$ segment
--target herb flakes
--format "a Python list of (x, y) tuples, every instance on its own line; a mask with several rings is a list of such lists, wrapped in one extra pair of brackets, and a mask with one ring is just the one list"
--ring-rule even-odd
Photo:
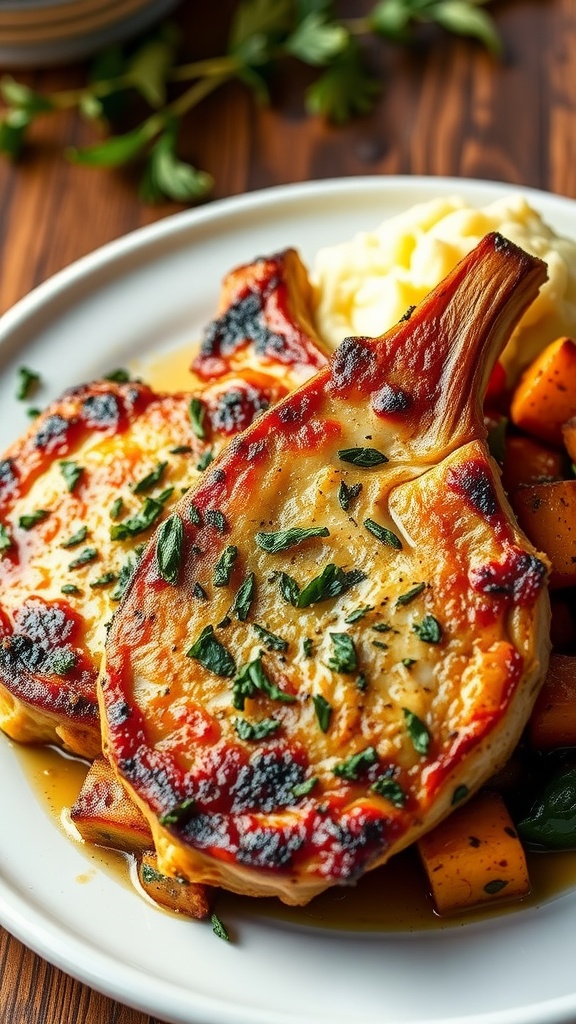
[(382, 543), (398, 550), (402, 550), (402, 543), (399, 537), (392, 531), (375, 522), (375, 521), (369, 518), (363, 521), (365, 528)]
[(323, 733), (327, 733), (329, 729), (333, 708), (326, 698), (322, 694), (312, 695), (315, 712), (319, 727)]
[(18, 379), (16, 391), (16, 398), (21, 401), (28, 399), (37, 389), (41, 381), (40, 374), (25, 366), (18, 367)]
[(43, 509), (38, 509), (31, 513), (27, 514), (23, 514), (19, 516), (18, 523), (19, 527), (27, 531), (31, 530), (35, 526), (46, 519), (50, 515), (50, 511)]
[(279, 574), (281, 594), (287, 602), (298, 608), (303, 608), (341, 595), (366, 578), (365, 572), (356, 569), (347, 572), (335, 564), (331, 563), (326, 565), (321, 574), (313, 579), (301, 589), (297, 581), (284, 572)]
[(371, 468), (388, 462), (389, 461), (386, 455), (374, 448), (353, 447), (338, 451), (338, 456), (342, 461), (364, 468)]
[(378, 795), (383, 797), (391, 802), (396, 808), (404, 808), (406, 801), (406, 795), (397, 781), (396, 781), (388, 775), (382, 775), (371, 785), (370, 789)]
[(230, 942), (230, 936), (225, 926), (219, 917), (214, 912), (211, 916), (212, 931), (217, 937), (227, 942)]
[(343, 481), (341, 481), (338, 490), (337, 495), (339, 503), (344, 512), (348, 512), (351, 505), (359, 495), (362, 489), (362, 483), (357, 483), (349, 486)]
[(159, 483), (162, 479), (168, 466), (168, 461), (163, 461), (158, 463), (148, 474), (139, 481), (131, 486), (134, 494), (143, 494), (149, 491)]
[(282, 703), (295, 703), (297, 698), (293, 695), (282, 690), (268, 676), (262, 663), (262, 656), (260, 653), (256, 658), (239, 670), (233, 682), (233, 705), (236, 710), (243, 711), (246, 699), (254, 699), (260, 692), (270, 699)]
[(347, 781), (355, 781), (371, 767), (378, 763), (379, 759), (377, 751), (372, 745), (353, 755), (344, 761), (335, 765), (333, 769), (333, 774)]
[(86, 525), (83, 525), (73, 534), (60, 544), (60, 547), (67, 549), (74, 547), (84, 542), (88, 535), (88, 529)]
[(289, 646), (288, 641), (271, 632), (264, 627), (256, 623), (252, 623), (252, 627), (261, 641), (262, 641), (268, 650), (274, 650), (282, 652), (286, 652)]
[(173, 513), (160, 526), (157, 534), (155, 551), (158, 570), (161, 577), (170, 585), (177, 585), (180, 571), (184, 538), (184, 530), (182, 520), (178, 514)]
[(346, 633), (330, 633), (330, 638), (333, 645), (333, 654), (328, 660), (328, 666), (332, 671), (345, 674), (350, 674), (355, 672), (358, 667), (358, 661), (356, 649), (352, 638)]
[(59, 466), (66, 485), (69, 492), (73, 492), (84, 473), (84, 468), (71, 460), (60, 460)]
[(244, 622), (247, 620), (254, 597), (256, 585), (256, 578), (254, 573), (250, 572), (239, 587), (230, 610), (231, 614), (235, 614), (239, 621)]
[(239, 738), (247, 742), (255, 742), (265, 738), (277, 731), (281, 724), (279, 721), (273, 718), (266, 718), (252, 724), (245, 719), (236, 718), (234, 721), (234, 727)]
[(405, 722), (412, 744), (417, 753), (425, 756), (428, 752), (430, 741), (430, 735), (426, 725), (414, 712), (405, 707), (402, 709), (404, 716)]
[(396, 606), (405, 606), (409, 604), (425, 590), (427, 584), (423, 582), (416, 585), (404, 594), (399, 596), (395, 602)]
[(238, 553), (237, 547), (233, 545), (229, 545), (224, 550), (214, 569), (213, 576), (213, 583), (215, 587), (223, 587), (229, 585), (233, 569)]
[(195, 659), (206, 669), (221, 677), (226, 678), (234, 676), (236, 672), (236, 664), (230, 652), (217, 638), (212, 625), (208, 625), (202, 631), (200, 635), (187, 652), (187, 657)]
[(316, 537), (326, 537), (330, 535), (329, 530), (325, 527), (314, 527), (306, 528), (294, 527), (289, 529), (273, 532), (260, 532), (256, 533), (255, 538), (256, 544), (263, 550), (269, 553), (277, 553), (298, 545), (308, 539)]
[(422, 641), (433, 644), (441, 643), (443, 634), (441, 625), (433, 615), (427, 614), (421, 622), (417, 622), (413, 623), (413, 630)]
[(69, 563), (68, 569), (73, 570), (82, 567), (95, 561), (98, 557), (98, 550), (93, 547), (86, 547), (78, 556)]

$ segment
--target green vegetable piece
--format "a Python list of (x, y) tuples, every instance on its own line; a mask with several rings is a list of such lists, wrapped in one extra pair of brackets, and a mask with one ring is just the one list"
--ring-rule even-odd
[(413, 629), (422, 641), (433, 644), (441, 643), (443, 637), (442, 628), (437, 619), (428, 613), (420, 623), (413, 623)]
[(234, 727), (239, 738), (248, 742), (255, 742), (265, 738), (277, 731), (281, 724), (278, 720), (271, 718), (266, 718), (254, 723), (251, 723), (244, 719), (236, 718), (234, 721)]
[(214, 455), (212, 449), (207, 449), (201, 455), (196, 467), (199, 472), (202, 472), (210, 465), (214, 458)]
[(225, 548), (214, 569), (213, 576), (213, 584), (217, 587), (223, 587), (229, 585), (234, 565), (238, 554), (237, 546), (231, 545)]
[(576, 766), (562, 766), (539, 791), (528, 815), (518, 822), (517, 829), (522, 841), (531, 848), (557, 850), (576, 850)]
[(117, 497), (114, 501), (111, 506), (109, 515), (112, 520), (117, 520), (123, 511), (124, 503), (122, 497)]
[(199, 526), (202, 524), (202, 520), (201, 516), (200, 511), (196, 505), (192, 503), (188, 508), (188, 513), (190, 520), (194, 525)]
[(286, 41), (285, 46), (287, 52), (307, 64), (314, 66), (322, 66), (328, 63), (348, 45), (349, 39), (349, 34), (344, 26), (328, 20), (328, 15), (321, 10), (311, 10), (298, 25)]
[(207, 435), (205, 421), (207, 410), (205, 403), (199, 397), (193, 397), (189, 404), (189, 414), (193, 432), (198, 439), (205, 440)]
[(388, 462), (388, 457), (381, 452), (373, 448), (354, 447), (338, 451), (338, 456), (341, 460), (363, 468), (372, 468)]
[(382, 88), (381, 83), (366, 67), (363, 54), (355, 39), (350, 38), (347, 47), (335, 56), (325, 71), (306, 91), (306, 108), (309, 113), (322, 116), (333, 123), (342, 124), (357, 114), (366, 114), (373, 108)]
[(222, 940), (228, 942), (230, 941), (230, 936), (225, 926), (219, 917), (214, 912), (211, 916), (211, 920), (212, 930), (215, 935)]
[(333, 769), (333, 774), (348, 781), (355, 781), (371, 767), (378, 763), (379, 759), (377, 751), (372, 745), (353, 755), (344, 761), (335, 765)]
[(90, 583), (90, 588), (99, 588), (104, 587), (116, 581), (117, 577), (116, 572), (109, 571)]
[(83, 525), (73, 534), (60, 544), (60, 547), (67, 549), (76, 546), (84, 541), (88, 535), (88, 529), (86, 525)]
[(311, 638), (306, 637), (302, 639), (302, 652), (304, 657), (308, 658), (312, 656), (314, 651), (314, 644)]
[(28, 399), (37, 389), (41, 381), (40, 374), (32, 370), (25, 366), (18, 367), (18, 382), (16, 392), (16, 398), (22, 401)]
[(369, 518), (363, 521), (365, 528), (377, 538), (382, 543), (398, 550), (402, 550), (402, 542), (398, 536), (388, 529)]
[(329, 729), (333, 709), (328, 701), (323, 695), (319, 694), (312, 697), (317, 720), (320, 728), (323, 733), (327, 733)]
[(399, 596), (395, 602), (396, 606), (405, 606), (409, 604), (424, 591), (426, 587), (426, 583), (419, 583), (402, 595)]
[(160, 525), (156, 540), (156, 560), (160, 575), (168, 584), (177, 585), (179, 577), (184, 539), (184, 530), (182, 520), (178, 514), (173, 513)]
[(105, 380), (116, 383), (128, 383), (131, 379), (129, 371), (124, 368), (117, 368), (104, 376)]
[(453, 806), (459, 803), (467, 797), (469, 793), (469, 788), (463, 784), (456, 787), (453, 793), (451, 803)]
[(69, 460), (61, 460), (59, 464), (61, 472), (69, 492), (73, 492), (84, 472), (84, 468), (73, 461)]
[(23, 110), (9, 110), (6, 114), (0, 121), (0, 153), (3, 153), (15, 160), (19, 157), (25, 140), (26, 132), (32, 120), (32, 116)]
[(82, 567), (95, 561), (98, 557), (98, 550), (93, 547), (86, 547), (73, 561), (69, 563), (68, 568), (72, 570)]
[(358, 667), (358, 661), (356, 649), (352, 638), (346, 633), (341, 633), (330, 633), (330, 637), (334, 648), (332, 656), (328, 659), (328, 667), (336, 672), (347, 674), (354, 673)]
[(359, 495), (362, 489), (362, 483), (357, 483), (349, 486), (343, 481), (341, 481), (339, 487), (337, 496), (340, 506), (345, 512), (349, 511), (351, 505)]
[(236, 593), (230, 612), (236, 615), (239, 621), (244, 622), (247, 620), (254, 597), (256, 585), (256, 575), (252, 572), (248, 574)]
[(319, 781), (318, 776), (314, 776), (293, 787), (292, 792), (292, 796), (297, 799), (307, 795), (313, 790)]
[(69, 595), (78, 595), (82, 593), (81, 589), (77, 585), (73, 584), (64, 584), (60, 589), (62, 594)]
[(142, 494), (148, 492), (160, 482), (168, 465), (168, 461), (162, 461), (157, 464), (154, 469), (143, 478), (132, 486), (132, 490), (134, 494)]
[(48, 671), (56, 675), (64, 677), (76, 666), (77, 660), (76, 654), (72, 651), (64, 649), (59, 649), (51, 652), (48, 661)]
[(28, 514), (19, 515), (18, 523), (21, 528), (27, 531), (30, 530), (39, 523), (46, 519), (50, 514), (49, 510), (40, 509)]
[(255, 536), (255, 541), (260, 548), (270, 553), (277, 553), (298, 545), (310, 538), (319, 537), (326, 537), (330, 535), (329, 530), (325, 527), (299, 528), (295, 527), (284, 530), (275, 532), (258, 532)]
[(126, 592), (142, 554), (144, 549), (144, 545), (138, 545), (136, 549), (128, 554), (127, 558), (120, 568), (117, 580), (117, 585), (111, 596), (113, 601), (120, 601)]
[(154, 203), (161, 202), (167, 198), (180, 202), (196, 201), (205, 197), (212, 189), (213, 179), (211, 175), (178, 158), (176, 149), (178, 140), (178, 120), (173, 118), (166, 129), (151, 149), (140, 185), (140, 196), (145, 202)]
[(266, 628), (254, 622), (252, 626), (260, 640), (262, 641), (268, 650), (276, 650), (284, 653), (289, 647), (288, 641), (267, 630)]
[(233, 657), (224, 645), (218, 640), (211, 625), (207, 625), (187, 653), (187, 657), (195, 659), (206, 669), (223, 678), (233, 677), (236, 672), (236, 666)]
[(416, 752), (425, 756), (428, 752), (430, 741), (430, 735), (426, 726), (418, 716), (407, 708), (403, 707), (403, 712), (408, 732), (414, 748)]

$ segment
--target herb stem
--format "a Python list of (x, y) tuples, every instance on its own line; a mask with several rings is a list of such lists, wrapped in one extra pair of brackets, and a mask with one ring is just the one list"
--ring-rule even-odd
[(203, 78), (196, 82), (179, 97), (171, 103), (167, 105), (162, 114), (164, 119), (172, 117), (180, 117), (226, 81), (230, 79), (234, 73), (234, 69), (211, 78)]

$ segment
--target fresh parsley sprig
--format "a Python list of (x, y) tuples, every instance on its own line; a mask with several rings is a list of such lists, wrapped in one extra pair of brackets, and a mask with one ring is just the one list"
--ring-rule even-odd
[(242, 81), (260, 102), (269, 102), (268, 79), (281, 60), (294, 59), (316, 70), (316, 78), (303, 95), (307, 112), (338, 124), (372, 110), (381, 92), (381, 83), (368, 68), (363, 45), (365, 38), (383, 38), (401, 45), (407, 43), (421, 24), (432, 23), (451, 33), (476, 39), (496, 56), (500, 51), (500, 40), (493, 20), (483, 8), (490, 0), (379, 0), (371, 5), (365, 18), (346, 19), (337, 14), (335, 0), (239, 0), (232, 13), (225, 54), (206, 59), (179, 63), (179, 37), (173, 26), (167, 25), (135, 46), (104, 50), (95, 61), (84, 87), (42, 94), (6, 75), (0, 81), (0, 94), (7, 108), (0, 120), (0, 151), (15, 159), (22, 150), (29, 127), (36, 118), (75, 108), (87, 120), (99, 122), (107, 131), (134, 95), (146, 103), (151, 112), (137, 125), (123, 134), (110, 134), (92, 145), (66, 150), (68, 159), (89, 167), (115, 167), (139, 161), (143, 168), (139, 194), (147, 203), (170, 199), (184, 203), (200, 201), (210, 193), (214, 182), (211, 175), (178, 157), (178, 144), (184, 115), (217, 89), (234, 79)]

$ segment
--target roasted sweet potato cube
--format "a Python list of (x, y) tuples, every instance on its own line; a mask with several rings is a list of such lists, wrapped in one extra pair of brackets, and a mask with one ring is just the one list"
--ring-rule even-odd
[(476, 797), (419, 840), (418, 849), (427, 875), (436, 909), (439, 915), (450, 915), (494, 902), (519, 900), (530, 892), (530, 884), (524, 851), (502, 797), (498, 793), (484, 792)]
[(78, 830), (86, 842), (131, 853), (138, 853), (153, 846), (151, 833), (146, 820), (136, 806), (130, 799), (115, 775), (107, 760), (98, 757), (92, 764), (76, 800), (71, 810), (71, 817)]
[(553, 654), (550, 659), (547, 675), (532, 712), (529, 724), (529, 735), (531, 743), (536, 749), (547, 750), (565, 746), (576, 746), (576, 657)]
[(543, 440), (561, 446), (563, 442), (562, 427), (570, 418), (576, 415), (576, 343), (570, 338), (562, 337), (546, 347), (525, 372), (512, 397), (511, 406), (511, 419), (516, 425)]
[(159, 872), (156, 854), (151, 851), (143, 852), (138, 864), (138, 878), (141, 886), (146, 893), (153, 901), (166, 909), (198, 919), (203, 919), (209, 915), (211, 908), (212, 889), (204, 885), (190, 882), (183, 878), (168, 876)]
[(576, 479), (553, 482), (532, 484), (518, 488), (510, 497), (512, 506), (521, 527), (535, 546), (550, 558), (551, 566), (550, 586), (555, 587), (567, 587), (576, 585)]
[(537, 439), (524, 435), (513, 435), (506, 438), (502, 482), (509, 495), (522, 485), (540, 482), (547, 482), (563, 479), (568, 473), (568, 461), (565, 454), (559, 449), (545, 444)]

